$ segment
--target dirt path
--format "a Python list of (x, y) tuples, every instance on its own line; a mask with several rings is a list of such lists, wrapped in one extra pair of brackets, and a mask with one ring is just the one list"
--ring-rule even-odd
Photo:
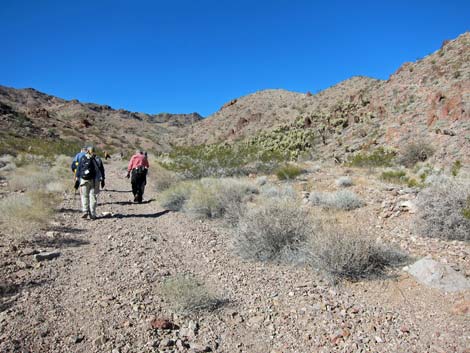
[[(464, 352), (470, 345), (470, 320), (466, 313), (451, 312), (455, 304), (470, 299), (462, 295), (447, 295), (421, 287), (406, 276), (381, 281), (363, 282), (333, 287), (311, 270), (279, 265), (244, 262), (231, 253), (229, 235), (215, 222), (195, 221), (180, 213), (166, 212), (154, 200), (159, 196), (148, 186), (143, 204), (132, 204), (129, 181), (123, 177), (118, 163), (107, 164), (107, 188), (99, 197), (98, 215), (106, 211), (111, 215), (93, 221), (79, 219), (79, 198), (66, 200), (55, 225), (55, 233), (50, 233), (30, 249), (5, 249), (4, 254), (9, 258), (6, 282), (13, 283), (0, 315), (0, 352), (153, 352), (158, 351), (283, 352)], [(170, 304), (160, 293), (160, 284), (166, 277), (181, 273), (191, 273), (228, 302), (215, 312), (204, 312), (187, 316), (172, 314)], [(61, 251), (58, 259), (36, 263), (30, 253), (37, 249)], [(165, 318), (180, 326), (183, 330), (158, 330), (151, 328), (150, 321), (156, 318)]]

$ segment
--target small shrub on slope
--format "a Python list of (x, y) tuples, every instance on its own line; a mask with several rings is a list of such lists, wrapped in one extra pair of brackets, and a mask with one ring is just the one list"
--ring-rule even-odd
[(159, 202), (161, 206), (167, 210), (174, 211), (178, 211), (182, 209), (185, 203), (189, 198), (192, 190), (194, 186), (194, 183), (184, 181), (173, 185), (164, 191), (162, 193), (159, 197)]
[(343, 176), (339, 178), (335, 181), (335, 184), (339, 187), (349, 187), (353, 185), (353, 181), (352, 181), (351, 177), (347, 176)]
[(236, 253), (243, 258), (248, 259), (262, 261), (275, 261), (298, 262), (304, 261), (306, 244), (313, 230), (312, 224), (309, 216), (306, 211), (302, 209), (298, 203), (292, 200), (268, 199), (264, 199), (260, 204), (247, 210), (239, 221), (238, 227), (234, 231), (233, 245)]
[(387, 267), (399, 264), (405, 261), (407, 256), (399, 250), (377, 244), (374, 240), (369, 237), (361, 236), (358, 231), (353, 232), (345, 230), (331, 228), (318, 233), (314, 239), (312, 244), (313, 262), (314, 267), (318, 268), (334, 279), (342, 278), (355, 279), (381, 274)]
[(419, 230), (422, 235), (432, 237), (454, 240), (470, 241), (470, 219), (466, 217), (467, 213), (470, 208), (469, 202), (470, 194), (470, 185), (441, 177), (420, 192), (417, 199), (418, 211), (418, 220), (417, 225)]
[(169, 278), (164, 281), (161, 288), (164, 298), (171, 303), (174, 311), (185, 313), (202, 310), (209, 310), (214, 309), (221, 305), (223, 301), (219, 299), (212, 293), (201, 283), (191, 276), (187, 275), (178, 275)]
[(329, 209), (337, 209), (349, 211), (358, 208), (363, 207), (365, 204), (356, 194), (348, 190), (342, 190), (332, 193), (328, 193), (312, 192), (309, 197), (310, 202), (314, 205), (323, 207)]
[(431, 145), (426, 142), (422, 141), (417, 141), (419, 142), (414, 142), (409, 144), (405, 146), (401, 152), (399, 159), (399, 163), (407, 167), (413, 167), (416, 163), (425, 161), (434, 154), (434, 150)]
[(277, 176), (279, 180), (290, 180), (294, 179), (298, 176), (303, 172), (302, 168), (299, 167), (295, 165), (289, 164), (284, 166), (283, 166), (276, 170), (276, 176)]

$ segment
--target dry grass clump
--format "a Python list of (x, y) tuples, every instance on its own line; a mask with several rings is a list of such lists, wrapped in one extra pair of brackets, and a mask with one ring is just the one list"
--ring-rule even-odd
[(347, 176), (343, 176), (339, 178), (335, 181), (335, 184), (339, 187), (349, 187), (353, 185), (353, 182), (351, 177)]
[(235, 215), (240, 212), (243, 203), (252, 195), (258, 192), (257, 188), (251, 183), (241, 180), (231, 178), (225, 179), (219, 179), (207, 178), (193, 184), (193, 188), (189, 197), (184, 206), (184, 211), (192, 216), (199, 218), (221, 218), (229, 212), (231, 217), (236, 217)]
[(349, 211), (358, 208), (363, 207), (365, 204), (356, 194), (348, 190), (341, 190), (336, 192), (330, 193), (312, 192), (309, 197), (309, 201), (314, 205), (323, 207), (329, 209), (337, 209)]
[(324, 272), (330, 277), (334, 279), (344, 278), (353, 279), (368, 277), (381, 274), (387, 267), (397, 265), (404, 262), (407, 258), (404, 253), (396, 249), (379, 244), (370, 237), (361, 235), (359, 231), (354, 231), (329, 227), (317, 233), (312, 242), (312, 262), (313, 266)]
[(160, 192), (168, 189), (172, 186), (176, 184), (181, 180), (178, 174), (174, 172), (167, 170), (160, 166), (161, 165), (156, 164), (151, 170), (153, 183), (156, 190)]
[(313, 227), (309, 216), (305, 210), (301, 208), (298, 202), (288, 199), (263, 199), (257, 206), (247, 209), (238, 222), (238, 226), (234, 231), (233, 244), (235, 252), (242, 258), (261, 261), (272, 261), (303, 262), (305, 257), (306, 244), (313, 230)]
[(50, 221), (54, 211), (54, 207), (57, 203), (57, 200), (55, 196), (49, 193), (37, 191), (36, 192), (18, 193), (11, 194), (0, 200), (0, 223), (7, 229), (11, 231), (22, 232), (27, 232), (35, 230), (45, 225)]
[(303, 173), (303, 169), (296, 165), (291, 164), (287, 164), (287, 165), (282, 166), (275, 171), (276, 177), (280, 180), (292, 180), (296, 178), (298, 176)]
[(171, 303), (174, 311), (185, 313), (202, 310), (213, 310), (220, 306), (224, 301), (218, 298), (212, 293), (201, 283), (197, 281), (194, 277), (187, 275), (176, 275), (165, 280), (162, 284), (161, 291), (165, 299)]
[(420, 233), (425, 236), (455, 240), (470, 241), (470, 220), (467, 213), (470, 208), (470, 184), (464, 182), (460, 182), (446, 178), (445, 177), (435, 178), (433, 183), (419, 193), (417, 200), (418, 210), (417, 214), (418, 218), (417, 226)]
[(295, 190), (290, 186), (285, 186), (279, 187), (268, 184), (261, 188), (261, 193), (264, 197), (269, 198), (286, 199), (295, 200), (299, 197), (298, 196)]
[(169, 187), (169, 188), (163, 191), (159, 198), (159, 202), (162, 207), (168, 210), (174, 211), (178, 211), (182, 209), (185, 203), (189, 199), (194, 182), (183, 181)]

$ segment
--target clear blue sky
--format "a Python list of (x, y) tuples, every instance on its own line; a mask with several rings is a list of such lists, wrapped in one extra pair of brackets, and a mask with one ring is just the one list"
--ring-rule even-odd
[(230, 99), (267, 88), (280, 88), (302, 92), (316, 92), (357, 74), (385, 79), (405, 61), (414, 61), (438, 49), (444, 39), (453, 39), (470, 28), (470, 0), (319, 1), (295, 0), (125, 0), (0, 0), (0, 84), (17, 88), (31, 87), (63, 98), (111, 105), (112, 107), (150, 113), (167, 112), (178, 113), (195, 111), (208, 116)]

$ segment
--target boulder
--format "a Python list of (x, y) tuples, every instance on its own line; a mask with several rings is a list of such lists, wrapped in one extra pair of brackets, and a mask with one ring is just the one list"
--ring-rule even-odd
[(455, 292), (470, 289), (470, 282), (462, 275), (453, 269), (448, 265), (438, 262), (429, 257), (426, 257), (416, 262), (407, 268), (406, 271), (412, 275), (419, 282), (429, 287), (439, 289), (448, 292)]

